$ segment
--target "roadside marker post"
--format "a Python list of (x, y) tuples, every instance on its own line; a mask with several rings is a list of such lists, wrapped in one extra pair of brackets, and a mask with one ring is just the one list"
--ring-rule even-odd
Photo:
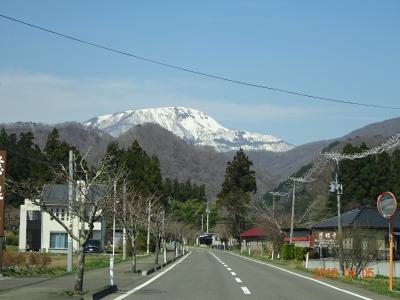
[(307, 252), (306, 255), (306, 259), (305, 268), (308, 269), (309, 256), (309, 252)]
[(389, 288), (392, 292), (393, 288), (393, 217), (396, 211), (397, 207), (397, 201), (393, 193), (389, 192), (384, 192), (378, 196), (377, 201), (377, 206), (378, 210), (382, 216), (388, 220), (389, 226), (390, 253), (389, 276)]

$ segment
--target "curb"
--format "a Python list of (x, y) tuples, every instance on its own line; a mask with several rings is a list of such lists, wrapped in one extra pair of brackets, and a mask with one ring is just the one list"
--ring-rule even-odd
[(97, 289), (92, 292), (87, 296), (84, 297), (84, 299), (93, 300), (98, 300), (107, 296), (108, 295), (113, 293), (117, 291), (118, 290), (117, 285), (110, 285)]
[(147, 270), (143, 270), (141, 273), (142, 276), (146, 276), (151, 274), (163, 268), (180, 258), (186, 255), (187, 253), (183, 254), (182, 254), (167, 261), (167, 263), (165, 263), (155, 266), (152, 268)]

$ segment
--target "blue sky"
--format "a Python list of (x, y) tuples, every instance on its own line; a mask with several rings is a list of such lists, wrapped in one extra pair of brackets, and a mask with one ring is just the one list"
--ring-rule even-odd
[[(400, 54), (400, 1), (343, 1), (84, 1), (33, 1), (1, 0), (0, 13), (64, 33), (118, 49), (169, 63), (239, 80), (257, 83), (321, 96), (381, 105), (400, 106)], [(0, 105), (0, 122), (29, 121), (52, 123), (74, 120), (82, 121), (98, 115), (137, 108), (169, 106), (186, 106), (196, 108), (209, 114), (226, 127), (271, 134), (282, 138), (293, 144), (300, 144), (317, 140), (338, 137), (366, 124), (400, 116), (400, 110), (375, 109), (321, 102), (285, 94), (227, 83), (150, 64), (89, 47), (22, 26), (0, 18)]]

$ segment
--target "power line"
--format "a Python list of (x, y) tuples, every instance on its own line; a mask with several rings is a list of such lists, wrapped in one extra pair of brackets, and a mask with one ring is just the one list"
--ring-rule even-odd
[(141, 56), (128, 52), (116, 49), (69, 35), (65, 34), (46, 28), (11, 17), (1, 14), (0, 15), (2, 18), (39, 30), (58, 36), (90, 46), (133, 58), (154, 64), (202, 76), (236, 84), (247, 86), (249, 87), (265, 89), (277, 92), (308, 98), (317, 101), (333, 102), (338, 103), (374, 108), (400, 110), (400, 107), (386, 106), (382, 105), (370, 104), (359, 102), (326, 97), (318, 96), (310, 94), (288, 90), (260, 84), (237, 80), (231, 78), (203, 72), (188, 68), (179, 66), (153, 59)]
[(3, 148), (17, 156), (24, 159), (28, 160), (32, 162), (38, 163), (44, 165), (56, 167), (54, 166), (59, 166), (62, 164), (52, 161), (46, 161), (39, 159), (34, 158), (31, 156), (27, 156), (26, 154), (22, 154), (19, 152), (8, 146), (0, 144), (0, 148)]
[(337, 162), (339, 162), (343, 160), (350, 160), (361, 159), (367, 157), (371, 155), (379, 154), (392, 149), (393, 148), (398, 147), (400, 144), (400, 133), (397, 133), (387, 139), (382, 143), (372, 148), (358, 153), (352, 154), (333, 152), (322, 153), (321, 155), (326, 157)]

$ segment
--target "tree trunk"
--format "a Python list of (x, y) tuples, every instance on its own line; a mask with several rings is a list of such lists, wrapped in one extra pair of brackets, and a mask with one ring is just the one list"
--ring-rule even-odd
[(159, 238), (157, 235), (156, 244), (155, 259), (155, 260), (154, 264), (157, 265), (158, 265), (159, 261), (158, 262), (159, 254)]
[(82, 244), (80, 248), (80, 253), (78, 263), (78, 268), (77, 270), (75, 283), (74, 290), (76, 292), (82, 292), (83, 288), (84, 267), (86, 253), (84, 251), (84, 244)]
[(132, 272), (136, 273), (137, 262), (136, 249), (135, 244), (135, 240), (133, 239), (131, 239), (132, 256)]

